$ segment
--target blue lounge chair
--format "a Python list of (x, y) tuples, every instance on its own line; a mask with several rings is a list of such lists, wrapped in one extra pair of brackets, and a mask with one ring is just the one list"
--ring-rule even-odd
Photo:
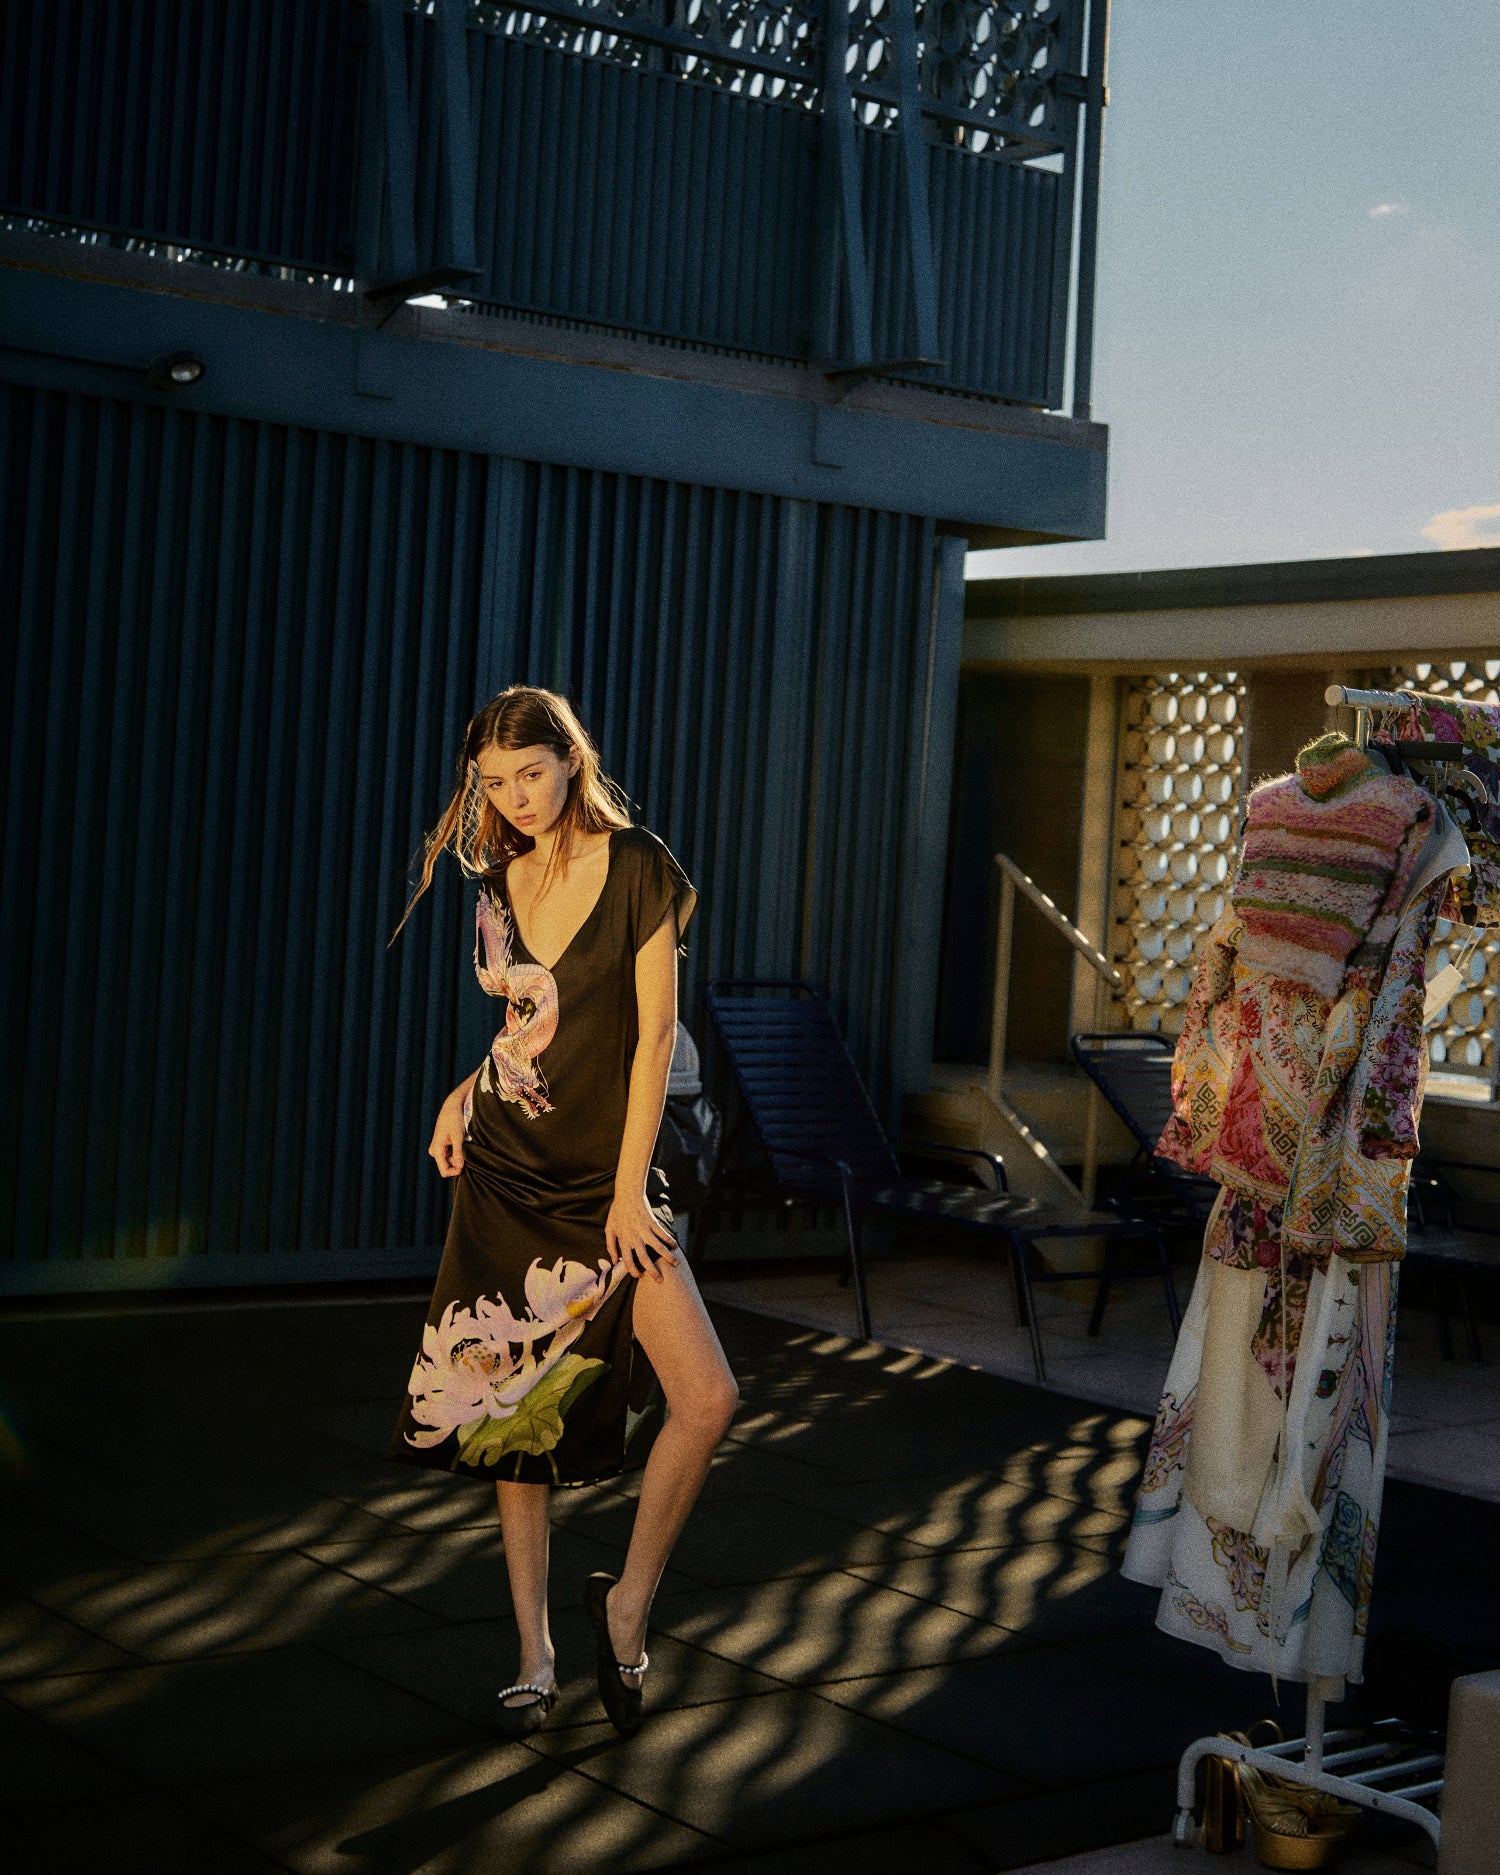
[[(932, 1141), (903, 1141), (903, 1150), (988, 1165), (994, 1190), (904, 1175), (823, 995), (801, 980), (722, 978), (709, 983), (706, 996), (714, 1034), (727, 1057), (745, 1112), (767, 1155), (772, 1187), (778, 1194), (837, 1204), (842, 1211), (861, 1334), (868, 1341), (871, 1327), (861, 1245), (861, 1219), (870, 1211), (977, 1232), (1007, 1245), (1019, 1309), (1028, 1326), (1036, 1379), (1045, 1380), (1045, 1366), (1032, 1290), (1039, 1281), (1079, 1281), (1078, 1272), (1045, 1270), (1034, 1255), (1036, 1243), (1050, 1238), (1105, 1237), (1107, 1275), (1117, 1274), (1117, 1240), (1137, 1235), (1152, 1238), (1175, 1330), (1180, 1316), (1164, 1243), (1156, 1222), (1117, 1215), (1075, 1215), (1008, 1192), (1002, 1159), (994, 1153)], [(710, 1233), (718, 1212), (717, 1191), (701, 1218), (700, 1237)], [(1102, 1277), (1089, 1332), (1097, 1334), (1108, 1282)]]

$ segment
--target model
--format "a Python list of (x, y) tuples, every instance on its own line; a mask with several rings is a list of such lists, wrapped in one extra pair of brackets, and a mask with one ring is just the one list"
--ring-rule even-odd
[[(663, 1570), (738, 1402), (736, 1383), (671, 1228), (664, 1178), (651, 1165), (677, 1029), (677, 958), (698, 894), (664, 843), (630, 819), (586, 732), (564, 696), (517, 684), (487, 703), (466, 729), (457, 789), (427, 843), (417, 901), (445, 848), (479, 881), (474, 959), (481, 986), (504, 1003), (504, 1020), (483, 1063), (443, 1103), (428, 1151), (453, 1189), (452, 1213), (428, 1317), (389, 1455), (493, 1483), (520, 1642), (517, 1681), (498, 1695), (497, 1730), (520, 1737), (542, 1726), (558, 1695), (547, 1603), (550, 1488), (589, 1484), (646, 1464), (623, 1572), (589, 1576), (585, 1597), (597, 1637), (599, 1694), (616, 1729), (629, 1735), (641, 1724), (648, 1613)], [(664, 1423), (653, 1404), (658, 1382), (666, 1404)]]

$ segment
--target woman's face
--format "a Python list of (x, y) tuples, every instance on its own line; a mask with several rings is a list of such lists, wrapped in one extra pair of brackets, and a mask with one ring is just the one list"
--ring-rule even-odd
[(574, 748), (564, 760), (542, 744), (519, 750), (503, 750), (492, 744), (478, 756), (478, 766), (488, 800), (518, 831), (534, 838), (554, 828), (566, 803), (569, 778), (578, 771), (581, 756)]

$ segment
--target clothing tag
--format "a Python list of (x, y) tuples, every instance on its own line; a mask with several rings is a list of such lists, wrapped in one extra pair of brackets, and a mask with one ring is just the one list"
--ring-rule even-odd
[(1423, 1026), (1431, 1024), (1446, 1008), (1454, 996), (1466, 983), (1465, 973), (1449, 962), (1427, 986), (1423, 1010)]
[(1445, 1008), (1456, 993), (1468, 983), (1467, 967), (1471, 958), (1486, 935), (1485, 927), (1476, 925), (1470, 932), (1458, 955), (1438, 973), (1428, 986), (1424, 1002), (1423, 1025), (1428, 1027)]

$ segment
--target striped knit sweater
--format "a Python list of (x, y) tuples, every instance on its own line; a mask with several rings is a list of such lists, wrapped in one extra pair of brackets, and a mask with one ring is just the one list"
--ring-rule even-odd
[(1363, 945), (1374, 963), (1390, 945), (1417, 860), (1433, 825), (1433, 803), (1413, 781), (1389, 774), (1346, 737), (1330, 733), (1300, 751), (1295, 773), (1260, 785), (1249, 796), (1248, 824), (1230, 898), (1245, 927), (1239, 961), (1313, 988), (1331, 1000), (1338, 994), (1349, 962)]

